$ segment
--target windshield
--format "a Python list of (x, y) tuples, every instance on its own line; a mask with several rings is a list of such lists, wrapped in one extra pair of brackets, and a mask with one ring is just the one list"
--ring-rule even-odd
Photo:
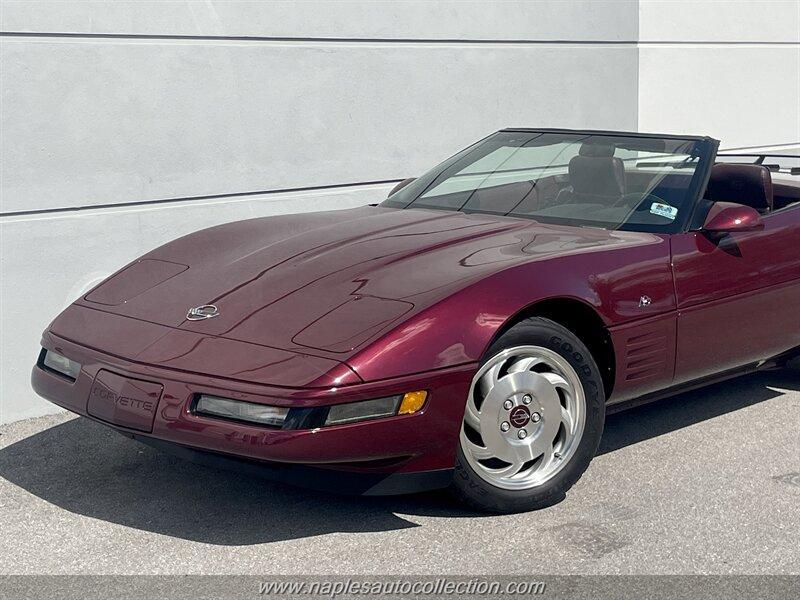
[(529, 218), (548, 223), (655, 232), (677, 232), (691, 213), (708, 157), (703, 157), (703, 140), (570, 132), (505, 131), (497, 133), (461, 152), (390, 196), (381, 206), (401, 208), (418, 208), (485, 213)]

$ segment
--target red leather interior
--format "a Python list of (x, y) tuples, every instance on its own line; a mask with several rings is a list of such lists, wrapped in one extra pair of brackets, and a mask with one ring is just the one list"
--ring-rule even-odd
[(615, 150), (613, 146), (596, 144), (583, 144), (579, 151), (579, 155), (571, 159), (568, 166), (571, 187), (574, 193), (578, 195), (584, 194), (594, 196), (614, 196), (618, 197), (625, 193), (625, 171), (623, 161), (613, 156)]
[(773, 204), (774, 210), (780, 209), (792, 204), (800, 202), (800, 182), (788, 182), (773, 181)]
[(751, 164), (718, 163), (712, 167), (706, 195), (708, 199), (717, 202), (729, 202), (742, 204), (763, 212), (773, 210), (773, 185), (769, 169), (763, 165)]

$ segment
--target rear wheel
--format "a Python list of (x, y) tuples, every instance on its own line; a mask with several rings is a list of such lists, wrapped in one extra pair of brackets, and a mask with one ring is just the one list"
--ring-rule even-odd
[(605, 400), (602, 381), (597, 365), (583, 343), (563, 326), (543, 318), (531, 318), (516, 325), (498, 339), (488, 351), (471, 385), (461, 430), (453, 488), (457, 496), (471, 506), (493, 512), (515, 512), (544, 507), (559, 501), (584, 472), (596, 452), (603, 429)]

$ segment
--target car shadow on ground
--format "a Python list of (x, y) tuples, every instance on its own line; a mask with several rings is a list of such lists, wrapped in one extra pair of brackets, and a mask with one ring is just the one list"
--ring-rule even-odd
[[(219, 545), (246, 545), (314, 536), (336, 532), (371, 532), (395, 530), (419, 526), (400, 515), (473, 517), (477, 514), (461, 508), (443, 492), (381, 498), (350, 497), (303, 490), (197, 465), (152, 450), (87, 419), (80, 418), (52, 427), (0, 450), (0, 476), (39, 498), (71, 512), (130, 527), (184, 539)], [(636, 443), (780, 396), (773, 388), (800, 390), (800, 370), (759, 373), (609, 416), (599, 453), (606, 454)]]

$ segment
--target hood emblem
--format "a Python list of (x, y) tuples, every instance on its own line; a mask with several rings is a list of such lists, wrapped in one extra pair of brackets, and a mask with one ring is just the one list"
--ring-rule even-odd
[(218, 308), (213, 305), (203, 305), (189, 309), (186, 316), (187, 319), (193, 321), (203, 320), (215, 317), (220, 314)]
[(645, 295), (642, 295), (639, 302), (639, 307), (642, 308), (646, 307), (651, 305), (652, 301), (650, 297)]

